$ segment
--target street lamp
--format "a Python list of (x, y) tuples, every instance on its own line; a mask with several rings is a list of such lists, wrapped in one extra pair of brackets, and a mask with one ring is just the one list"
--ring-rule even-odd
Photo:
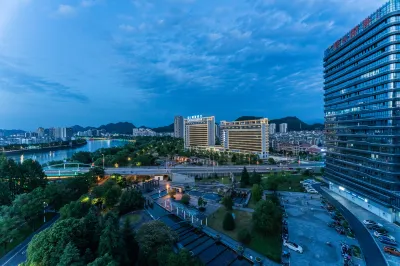
[(44, 223), (46, 223), (46, 217), (45, 215), (46, 211), (46, 207), (49, 205), (45, 202), (43, 202), (43, 209), (44, 219)]
[(104, 167), (105, 161), (104, 154), (102, 154), (103, 158), (103, 169), (105, 169), (105, 165)]

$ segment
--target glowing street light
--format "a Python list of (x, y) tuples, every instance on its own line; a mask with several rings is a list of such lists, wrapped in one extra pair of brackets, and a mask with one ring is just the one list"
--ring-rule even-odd
[(119, 167), (118, 163), (115, 163), (114, 167), (115, 165), (115, 168), (117, 168)]

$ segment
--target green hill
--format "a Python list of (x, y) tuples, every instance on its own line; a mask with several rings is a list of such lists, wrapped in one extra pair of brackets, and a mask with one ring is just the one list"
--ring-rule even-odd
[[(322, 130), (324, 129), (324, 125), (320, 123), (310, 124), (305, 123), (295, 116), (291, 117), (286, 117), (278, 119), (275, 119), (269, 120), (269, 124), (273, 123), (277, 124), (277, 131), (280, 123), (287, 123), (288, 125), (288, 130), (290, 131), (311, 130)], [(260, 119), (263, 117), (249, 116), (242, 116), (235, 120), (237, 121), (252, 120), (258, 119)]]

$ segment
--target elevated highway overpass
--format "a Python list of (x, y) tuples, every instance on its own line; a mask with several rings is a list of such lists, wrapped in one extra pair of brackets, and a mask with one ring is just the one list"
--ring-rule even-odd
[[(153, 167), (141, 167), (109, 168), (105, 168), (106, 175), (116, 173), (124, 175), (160, 175), (176, 173), (191, 175), (200, 175), (217, 173), (218, 174), (241, 173), (245, 166), (249, 172), (255, 171), (261, 173), (265, 173), (279, 171), (291, 171), (299, 168), (304, 170), (309, 169), (319, 172), (320, 168), (325, 165), (322, 163), (309, 163), (309, 164), (277, 166), (265, 165), (245, 165), (223, 166), (178, 166), (169, 168)], [(80, 167), (81, 168), (74, 168), (46, 169), (44, 170), (46, 174), (50, 179), (52, 178), (69, 177), (84, 173), (89, 171), (89, 167), (84, 168)]]

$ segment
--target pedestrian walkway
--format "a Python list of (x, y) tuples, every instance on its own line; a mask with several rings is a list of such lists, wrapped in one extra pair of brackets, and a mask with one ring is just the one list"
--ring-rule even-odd
[[(375, 221), (381, 224), (388, 230), (390, 235), (394, 236), (398, 242), (400, 239), (400, 227), (392, 223), (388, 222), (388, 221), (361, 207), (357, 205), (352, 202), (328, 189), (324, 188), (322, 189), (336, 200), (341, 203), (344, 207), (353, 213), (358, 219), (361, 222), (366, 219)], [(390, 254), (382, 253), (390, 265), (396, 266), (400, 266), (400, 258), (389, 255)], [(376, 237), (372, 237), (375, 241), (378, 247), (382, 250), (384, 245), (379, 242)], [(370, 233), (374, 233), (371, 230)]]
[[(214, 239), (217, 234), (221, 236), (221, 242), (233, 249), (237, 250), (238, 246), (242, 246), (242, 244), (226, 235), (206, 226), (203, 227), (203, 232), (213, 237)], [(244, 251), (243, 256), (252, 261), (255, 262), (255, 258), (258, 257), (262, 259), (262, 265), (265, 266), (275, 266), (279, 265), (279, 264), (252, 250), (253, 249), (245, 248)]]
[(254, 209), (241, 207), (237, 207), (233, 206), (234, 211), (235, 210), (237, 210), (253, 213), (254, 211)]

